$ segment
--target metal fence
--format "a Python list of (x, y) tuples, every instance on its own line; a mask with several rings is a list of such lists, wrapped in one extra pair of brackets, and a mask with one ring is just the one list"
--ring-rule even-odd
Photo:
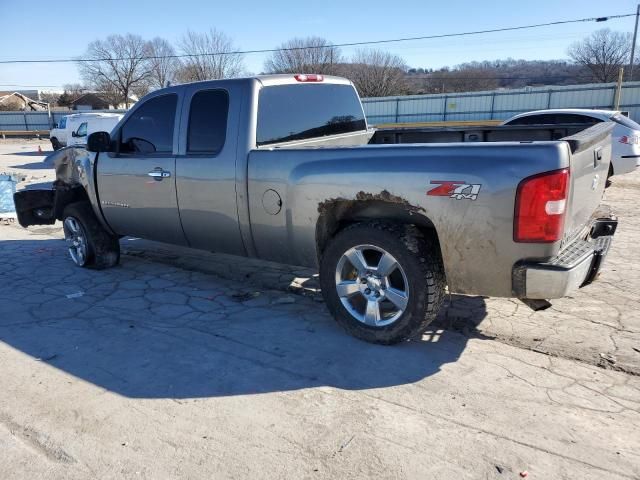
[[(369, 124), (430, 122), (437, 121), (488, 120), (502, 120), (523, 112), (541, 109), (556, 108), (614, 109), (616, 83), (604, 84), (600, 83), (575, 86), (527, 87), (521, 89), (425, 95), (366, 98), (362, 100)], [(640, 118), (640, 81), (623, 83), (619, 110), (629, 112), (631, 118), (636, 119)]]
[[(519, 89), (462, 93), (366, 98), (362, 100), (369, 124), (430, 122), (435, 121), (490, 120), (502, 120), (518, 113), (534, 110), (552, 108), (590, 108), (613, 109), (616, 86), (614, 82), (609, 84), (588, 84), (576, 86), (530, 87)], [(19, 131), (48, 130), (65, 115), (78, 112), (52, 111), (50, 115), (46, 112), (0, 112), (0, 130)], [(622, 88), (620, 110), (628, 111), (632, 119), (640, 119), (640, 81), (625, 83)], [(101, 110), (110, 113), (122, 113), (122, 110)]]
[(70, 114), (81, 113), (98, 113), (102, 112), (109, 113), (124, 113), (126, 110), (88, 110), (86, 111), (51, 111), (51, 113), (43, 111), (33, 112), (11, 111), (13, 112), (0, 112), (0, 131), (27, 131), (50, 130), (54, 124), (58, 123), (62, 117)]

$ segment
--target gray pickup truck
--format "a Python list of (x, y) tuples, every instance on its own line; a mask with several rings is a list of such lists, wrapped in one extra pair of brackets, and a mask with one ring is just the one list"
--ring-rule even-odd
[(54, 153), (57, 176), (53, 189), (22, 191), (14, 196), (20, 222), (24, 226), (62, 221), (71, 259), (81, 267), (110, 268), (119, 262), (119, 237), (128, 235), (206, 250), (319, 268), (323, 297), (336, 320), (351, 334), (371, 342), (390, 344), (420, 335), (437, 314), (446, 292), (519, 298), (537, 309), (595, 279), (617, 226), (616, 217), (599, 207), (610, 162), (612, 124), (603, 123), (587, 128), (574, 125), (375, 130), (368, 127), (357, 92), (347, 79), (316, 75), (271, 75), (178, 85), (153, 92), (136, 104), (111, 132), (92, 133), (85, 148), (69, 147)]

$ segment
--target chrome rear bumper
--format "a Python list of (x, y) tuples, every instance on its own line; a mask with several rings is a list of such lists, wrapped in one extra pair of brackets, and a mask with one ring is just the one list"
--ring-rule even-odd
[(609, 217), (596, 219), (593, 224), (588, 236), (583, 239), (579, 239), (566, 246), (557, 256), (545, 262), (521, 262), (515, 265), (512, 274), (514, 296), (519, 298), (528, 299), (553, 299), (563, 297), (578, 289), (594, 281), (597, 277), (610, 247), (617, 225), (617, 218), (611, 214)]

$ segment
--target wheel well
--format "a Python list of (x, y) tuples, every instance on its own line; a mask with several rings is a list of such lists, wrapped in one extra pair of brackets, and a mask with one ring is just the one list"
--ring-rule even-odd
[(372, 220), (388, 223), (414, 225), (423, 235), (432, 237), (439, 244), (437, 232), (431, 220), (424, 214), (422, 210), (403, 203), (391, 202), (376, 200), (340, 200), (334, 201), (328, 209), (324, 204), (316, 226), (316, 246), (318, 258), (321, 257), (329, 242), (339, 231), (352, 224)]
[(90, 204), (90, 201), (88, 195), (84, 188), (78, 185), (73, 186), (61, 185), (56, 185), (56, 193), (54, 203), (54, 217), (61, 221), (63, 213), (66, 206), (72, 203), (85, 201)]

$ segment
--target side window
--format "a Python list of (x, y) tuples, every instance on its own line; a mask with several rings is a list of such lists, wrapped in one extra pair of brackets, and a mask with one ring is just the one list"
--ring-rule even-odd
[(532, 115), (530, 116), (526, 116), (518, 118), (508, 123), (508, 125), (533, 125), (540, 124), (541, 120), (544, 115)]
[(83, 137), (87, 135), (87, 122), (83, 122), (78, 128), (76, 134), (77, 137)]
[(61, 121), (60, 119), (59, 128), (61, 129), (65, 129), (66, 127), (66, 122), (67, 118), (66, 117), (62, 117)]
[(192, 98), (190, 108), (187, 144), (187, 153), (198, 154), (218, 154), (224, 146), (226, 135), (229, 100), (227, 92), (223, 90), (204, 90), (196, 93)]
[(119, 153), (125, 153), (152, 154), (156, 153), (161, 154), (171, 153), (173, 149), (173, 139), (177, 98), (176, 94), (169, 94), (150, 99), (134, 111), (132, 115), (121, 128), (120, 136)]
[(573, 124), (590, 125), (594, 125), (602, 121), (599, 119), (585, 115), (571, 114), (557, 114), (557, 123)]
[(594, 125), (602, 120), (589, 116), (576, 114), (567, 114), (560, 113), (556, 114), (543, 114), (527, 116), (519, 118), (509, 123), (509, 125), (546, 125), (569, 124)]

